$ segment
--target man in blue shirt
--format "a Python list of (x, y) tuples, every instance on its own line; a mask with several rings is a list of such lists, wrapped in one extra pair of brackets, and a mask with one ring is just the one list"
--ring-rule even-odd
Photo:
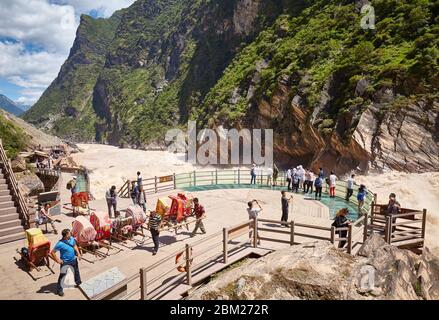
[[(81, 284), (81, 280), (79, 270), (78, 259), (81, 259), (81, 255), (76, 243), (75, 239), (71, 235), (70, 229), (64, 229), (62, 233), (63, 238), (58, 242), (54, 248), (51, 253), (52, 258), (61, 266), (61, 269), (57, 285), (57, 294), (63, 297), (64, 293), (61, 283), (67, 272), (67, 266), (72, 266), (74, 270), (74, 276), (76, 285), (78, 286)], [(55, 252), (60, 252), (60, 257), (59, 259)]]

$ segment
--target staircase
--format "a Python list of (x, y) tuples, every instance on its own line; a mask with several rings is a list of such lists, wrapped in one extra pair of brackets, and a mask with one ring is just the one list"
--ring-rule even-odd
[(19, 240), (24, 238), (24, 229), (17, 208), (15, 204), (4, 173), (4, 168), (1, 168), (0, 171), (0, 244), (14, 241)]
[(11, 167), (11, 163), (6, 154), (2, 144), (2, 140), (0, 138), (0, 245), (6, 243), (22, 239), (25, 237), (24, 230), (34, 225), (32, 222), (35, 212), (31, 204), (27, 202), (20, 190), (19, 186)]

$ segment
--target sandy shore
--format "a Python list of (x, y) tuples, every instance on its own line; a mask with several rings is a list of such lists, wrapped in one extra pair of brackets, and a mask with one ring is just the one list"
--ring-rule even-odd
[[(185, 162), (183, 158), (164, 151), (145, 151), (119, 148), (110, 146), (82, 144), (78, 146), (84, 151), (73, 156), (75, 161), (91, 170), (91, 190), (96, 199), (103, 199), (106, 191), (111, 185), (121, 186), (126, 179), (134, 179), (138, 170), (142, 172), (144, 178), (186, 172), (197, 169), (192, 165)], [(428, 227), (427, 242), (429, 246), (439, 253), (439, 172), (419, 174), (413, 173), (408, 174), (392, 172), (390, 173), (357, 177), (357, 182), (366, 184), (369, 189), (377, 193), (379, 203), (386, 203), (389, 193), (393, 192), (397, 194), (398, 199), (403, 207), (417, 209), (427, 208), (428, 212)]]

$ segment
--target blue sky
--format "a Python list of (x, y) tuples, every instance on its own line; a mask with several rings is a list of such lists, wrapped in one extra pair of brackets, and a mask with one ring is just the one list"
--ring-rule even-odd
[(127, 7), (136, 0), (0, 0), (0, 93), (19, 103), (28, 104), (35, 103), (47, 87), (56, 77), (61, 66), (67, 58), (75, 37), (80, 15), (84, 13), (96, 17), (109, 17), (116, 10)]

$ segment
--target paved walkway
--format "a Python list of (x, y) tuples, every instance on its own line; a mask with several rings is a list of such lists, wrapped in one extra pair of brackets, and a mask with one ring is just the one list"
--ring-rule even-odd
[[(152, 241), (147, 237), (142, 245), (137, 245), (133, 242), (129, 242), (130, 249), (122, 247), (123, 251), (104, 259), (93, 264), (83, 261), (80, 264), (82, 279), (86, 280), (114, 267), (118, 267), (127, 277), (139, 272), (140, 268), (149, 266), (181, 248), (187, 243), (191, 243), (209, 235), (221, 231), (223, 227), (233, 226), (247, 220), (247, 202), (256, 198), (264, 208), (260, 218), (279, 220), (281, 216), (280, 192), (276, 190), (248, 189), (217, 189), (219, 190), (197, 191), (193, 193), (206, 208), (207, 216), (205, 224), (208, 233), (204, 236), (190, 237), (190, 233), (185, 229), (177, 235), (173, 232), (163, 232), (160, 239), (162, 244), (158, 256), (152, 256)], [(25, 245), (21, 242), (15, 242), (0, 247), (0, 279), (2, 286), (0, 293), (0, 299), (84, 299), (83, 295), (78, 289), (66, 290), (64, 298), (55, 295), (55, 288), (59, 270), (58, 266), (54, 267), (56, 274), (52, 274), (44, 266), (39, 273), (35, 269), (32, 273), (34, 279), (22, 269), (22, 264), (14, 260), (20, 256), (14, 251)], [(289, 219), (299, 223), (305, 223), (327, 227), (331, 224), (328, 207), (317, 201), (306, 199), (301, 195), (295, 195), (294, 203)], [(73, 220), (67, 210), (63, 210), (62, 223), (58, 229), (70, 227)], [(176, 193), (177, 191), (148, 197), (148, 209), (154, 209), (157, 198)], [(105, 200), (91, 202), (91, 207), (98, 210), (106, 210)], [(126, 199), (119, 199), (119, 209), (126, 209), (132, 200)], [(67, 190), (62, 190), (62, 198), (63, 204), (69, 202), (69, 194)], [(49, 233), (48, 237), (53, 246), (60, 237)], [(70, 176), (63, 174), (61, 186), (65, 185)], [(86, 255), (87, 259), (94, 260), (94, 256)], [(202, 245), (198, 250), (203, 251)], [(143, 240), (140, 236), (136, 240)]]

